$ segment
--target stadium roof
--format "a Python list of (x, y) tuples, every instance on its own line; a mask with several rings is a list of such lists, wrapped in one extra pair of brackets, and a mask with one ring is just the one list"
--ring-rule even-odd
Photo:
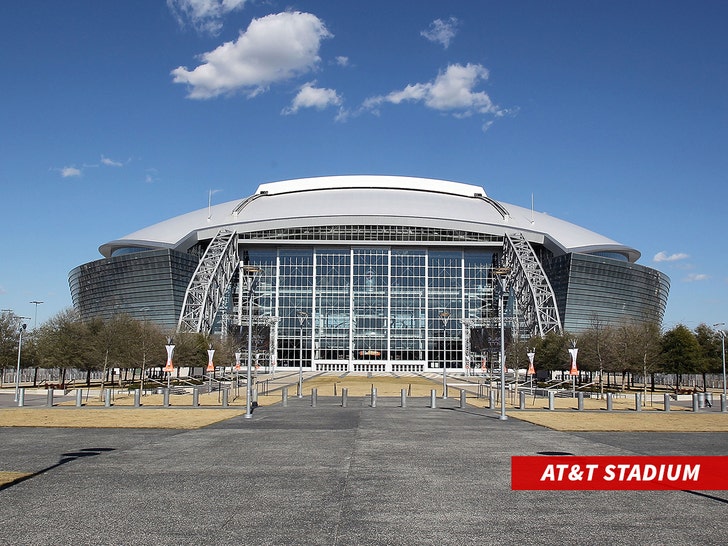
[(569, 252), (622, 254), (632, 263), (641, 256), (638, 251), (574, 224), (526, 208), (499, 202), (489, 197), (482, 187), (448, 181), (398, 176), (358, 175), (308, 178), (261, 184), (252, 196), (177, 216), (102, 245), (99, 250), (107, 258), (116, 250), (124, 248), (169, 248), (184, 251), (199, 241), (213, 238), (221, 228), (233, 228), (240, 233), (263, 230), (313, 226), (374, 225), (431, 227), (501, 235), (507, 232), (522, 232), (529, 241), (544, 245), (556, 254)]

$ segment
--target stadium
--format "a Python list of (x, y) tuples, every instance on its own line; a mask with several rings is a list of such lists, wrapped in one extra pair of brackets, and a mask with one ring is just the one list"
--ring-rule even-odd
[(172, 218), (100, 246), (103, 258), (74, 268), (68, 276), (72, 300), (82, 319), (126, 313), (138, 319), (153, 321), (170, 330), (237, 336), (243, 348), (247, 330), (254, 332), (256, 360), (263, 365), (326, 371), (426, 372), (444, 368), (463, 369), (482, 362), (498, 362), (501, 324), (511, 340), (556, 332), (580, 333), (596, 323), (661, 322), (667, 302), (669, 279), (662, 272), (637, 264), (640, 251), (563, 220), (491, 198), (482, 187), (448, 181), (408, 177), (359, 175), (299, 179), (261, 184), (253, 195)]

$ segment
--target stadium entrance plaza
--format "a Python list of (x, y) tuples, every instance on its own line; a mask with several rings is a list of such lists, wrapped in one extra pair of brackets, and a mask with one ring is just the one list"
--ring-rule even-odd
[[(287, 408), (279, 403), (258, 406), (248, 420), (239, 406), (226, 409), (179, 407), (104, 408), (44, 407), (8, 408), (12, 395), (0, 395), (0, 475), (16, 477), (0, 488), (0, 543), (9, 544), (539, 544), (569, 543), (726, 544), (727, 491), (511, 491), (510, 458), (515, 455), (725, 455), (728, 451), (728, 415), (717, 412), (650, 412), (656, 417), (706, 418), (722, 424), (713, 432), (619, 432), (621, 417), (638, 413), (620, 410), (610, 414), (615, 432), (563, 432), (519, 420), (519, 410), (508, 410), (509, 420), (498, 420), (499, 411), (470, 404), (461, 409), (458, 396), (439, 397), (433, 409), (428, 397), (410, 397), (404, 409), (398, 396), (380, 396), (374, 408), (368, 396), (351, 396), (346, 406), (321, 387), (315, 408), (310, 397), (289, 396)], [(147, 415), (175, 414), (177, 423), (194, 414), (209, 412), (211, 424), (198, 428), (109, 428), (109, 417), (99, 418), (95, 427), (7, 426), (13, 412), (37, 412), (33, 425), (43, 424), (43, 416), (96, 412), (123, 421), (130, 412)], [(540, 412), (573, 415), (585, 423), (604, 410)]]

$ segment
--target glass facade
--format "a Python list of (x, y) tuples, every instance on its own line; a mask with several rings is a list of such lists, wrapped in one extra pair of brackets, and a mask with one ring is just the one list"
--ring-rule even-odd
[(198, 259), (188, 254), (169, 250), (154, 250), (123, 253), (116, 257), (94, 261), (75, 268), (69, 273), (69, 282), (72, 301), (82, 319), (97, 317), (108, 319), (119, 313), (125, 313), (138, 319), (153, 321), (170, 330), (176, 329), (186, 289), (198, 263)]
[(555, 293), (564, 330), (575, 333), (591, 328), (596, 319), (605, 324), (652, 321), (661, 323), (666, 306), (669, 289), (669, 280), (667, 276), (656, 270), (644, 266), (599, 256), (572, 253), (549, 259), (543, 264)]
[[(481, 319), (493, 316), (493, 290), (488, 281), (495, 250), (402, 248), (390, 247), (330, 247), (261, 249), (250, 247), (240, 250), (244, 263), (264, 270), (255, 294), (254, 315), (276, 317), (276, 362), (279, 367), (312, 367), (319, 370), (357, 371), (422, 371), (432, 368), (462, 368), (466, 363), (463, 339), (471, 333), (462, 318)], [(245, 323), (246, 309), (240, 313)]]

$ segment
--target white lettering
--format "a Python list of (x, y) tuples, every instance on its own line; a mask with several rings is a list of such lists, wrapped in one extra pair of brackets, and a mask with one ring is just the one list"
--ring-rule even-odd
[(610, 481), (614, 480), (615, 476), (614, 471), (615, 465), (609, 465), (605, 466), (605, 470), (604, 481)]

